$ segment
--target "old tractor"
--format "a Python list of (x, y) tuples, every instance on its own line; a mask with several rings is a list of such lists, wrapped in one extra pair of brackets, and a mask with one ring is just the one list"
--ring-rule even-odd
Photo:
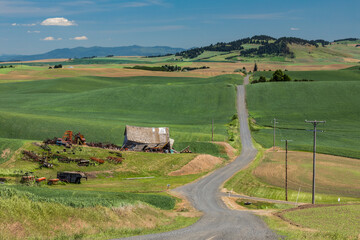
[(56, 142), (56, 144), (62, 146), (69, 147), (73, 144), (82, 145), (86, 145), (86, 140), (84, 136), (80, 133), (73, 135), (73, 132), (70, 130), (66, 130), (68, 131), (65, 131), (64, 135), (62, 138), (58, 138)]

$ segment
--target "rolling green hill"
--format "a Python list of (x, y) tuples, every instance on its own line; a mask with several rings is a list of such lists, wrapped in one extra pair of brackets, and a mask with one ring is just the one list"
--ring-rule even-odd
[(235, 112), (235, 84), (241, 83), (241, 76), (230, 75), (205, 79), (201, 78), (134, 77), (120, 78), (94, 77), (80, 77), (33, 81), (10, 83), (12, 82), (2, 83), (0, 89), (0, 138), (31, 140), (42, 140), (56, 136), (62, 136), (65, 130), (79, 131), (84, 134), (88, 141), (103, 141), (121, 144), (123, 140), (124, 125), (155, 126), (170, 126), (170, 134), (177, 142), (206, 141), (211, 140), (211, 119), (215, 120), (215, 139), (221, 141), (227, 139), (226, 126)]
[[(290, 76), (292, 80), (300, 80), (304, 79), (318, 81), (341, 81), (339, 82), (348, 81), (360, 81), (360, 67), (355, 67), (351, 68), (342, 70), (318, 71), (287, 71), (284, 73)], [(254, 79), (258, 79), (260, 76), (264, 76), (268, 79), (270, 79), (274, 72), (272, 71), (261, 71), (253, 73), (253, 77)]]
[(360, 86), (359, 78), (354, 78), (354, 81), (334, 81), (300, 82), (262, 83), (247, 86), (247, 100), (249, 113), (256, 123), (253, 133), (255, 140), (266, 147), (271, 147), (273, 142), (273, 136), (272, 119), (276, 118), (279, 123), (277, 125), (277, 135), (276, 142), (277, 146), (284, 145), (279, 141), (282, 139), (291, 139), (290, 149), (294, 149), (308, 151), (312, 151), (312, 132), (306, 130), (312, 130), (313, 126), (304, 122), (306, 120), (326, 120), (326, 124), (318, 126), (319, 130), (324, 130), (325, 132), (318, 133), (317, 146), (318, 152), (351, 157), (360, 158), (360, 151), (358, 147), (360, 133), (358, 126), (358, 122), (360, 118), (360, 112), (359, 107), (360, 97), (358, 93)]

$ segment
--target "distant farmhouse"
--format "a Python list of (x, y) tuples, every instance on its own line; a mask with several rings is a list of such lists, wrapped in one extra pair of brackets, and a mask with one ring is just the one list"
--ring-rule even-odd
[(127, 149), (133, 151), (171, 151), (174, 140), (169, 138), (169, 128), (165, 127), (156, 128), (154, 127), (144, 127), (130, 126), (126, 125), (124, 135), (124, 142), (122, 148)]

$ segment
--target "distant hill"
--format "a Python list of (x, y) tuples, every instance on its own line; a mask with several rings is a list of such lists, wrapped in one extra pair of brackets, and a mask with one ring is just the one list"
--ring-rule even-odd
[(0, 61), (11, 61), (15, 60), (20, 61), (39, 60), (44, 59), (67, 58), (79, 58), (97, 56), (106, 56), (110, 55), (119, 56), (154, 56), (172, 54), (186, 50), (181, 48), (174, 48), (163, 46), (145, 47), (134, 45), (133, 46), (113, 47), (88, 47), (90, 48), (83, 47), (69, 48), (57, 49), (46, 53), (34, 55), (6, 55), (0, 56)]
[[(263, 57), (264, 55), (283, 56), (290, 57), (294, 57), (294, 53), (290, 49), (288, 45), (291, 44), (311, 46), (317, 47), (321, 46), (325, 46), (330, 44), (330, 42), (321, 39), (317, 40), (311, 40), (311, 41), (299, 38), (291, 37), (284, 37), (277, 39), (269, 36), (263, 35), (257, 35), (250, 38), (246, 38), (226, 43), (225, 42), (221, 42), (214, 45), (212, 44), (208, 46), (186, 50), (176, 54), (177, 56), (181, 56), (185, 58), (195, 58), (200, 55), (205, 51), (218, 51), (227, 52), (231, 51), (240, 50), (242, 56), (246, 56), (250, 57), (252, 56)], [(260, 47), (254, 48), (246, 49), (242, 46), (247, 44), (256, 44)]]

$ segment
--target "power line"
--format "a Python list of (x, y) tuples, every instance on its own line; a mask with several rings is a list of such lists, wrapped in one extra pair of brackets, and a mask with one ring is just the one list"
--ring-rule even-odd
[(314, 131), (313, 154), (313, 172), (312, 189), (312, 204), (315, 204), (315, 178), (316, 170), (315, 172), (316, 162), (316, 132), (317, 132), (316, 128), (319, 123), (326, 123), (326, 121), (316, 121), (318, 120), (311, 121), (305, 120), (306, 123), (310, 123), (313, 124), (314, 128), (313, 133)]

